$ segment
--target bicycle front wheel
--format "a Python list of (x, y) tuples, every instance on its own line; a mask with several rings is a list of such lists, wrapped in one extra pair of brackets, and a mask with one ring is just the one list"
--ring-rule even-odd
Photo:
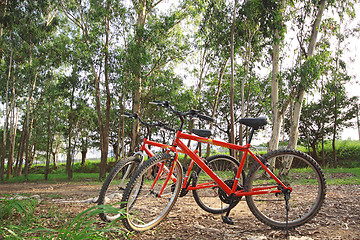
[[(280, 229), (293, 228), (303, 225), (315, 216), (320, 209), (324, 201), (326, 193), (326, 184), (323, 173), (320, 167), (314, 159), (304, 153), (294, 150), (279, 150), (270, 152), (263, 156), (263, 162), (274, 174), (285, 185), (291, 188), (290, 198), (288, 202), (289, 210), (286, 210), (285, 193), (272, 193), (248, 196), (246, 198), (248, 206), (254, 215), (262, 222), (274, 228)], [(248, 174), (245, 186), (245, 190), (249, 192), (261, 189), (266, 191), (279, 190), (283, 188), (260, 166), (259, 162), (255, 162)]]
[[(225, 213), (229, 208), (233, 208), (240, 201), (240, 197), (236, 199), (231, 202), (230, 198), (212, 179), (209, 175), (199, 168), (197, 172), (197, 178), (193, 180), (193, 185), (199, 187), (199, 189), (193, 190), (193, 195), (196, 202), (202, 209), (210, 213), (217, 214)], [(234, 158), (228, 155), (215, 155), (206, 159), (206, 163), (215, 174), (222, 180), (231, 188), (233, 186), (235, 177), (237, 172), (239, 168), (239, 162)], [(245, 173), (243, 170), (239, 180), (237, 190), (243, 189), (243, 185), (245, 178)]]
[[(120, 160), (113, 168), (109, 174), (104, 182), (99, 195), (98, 201), (98, 205), (102, 205), (109, 204), (115, 207), (120, 209), (120, 204), (125, 188), (131, 177), (135, 171), (138, 167), (141, 161), (138, 157), (129, 157)], [(100, 218), (104, 221), (109, 222), (113, 221), (119, 218), (122, 215), (119, 213), (110, 213), (105, 212), (99, 214)]]
[[(164, 153), (151, 158), (141, 165), (132, 178), (126, 188), (122, 200), (121, 208), (126, 209), (127, 217), (122, 220), (125, 227), (131, 231), (141, 232), (152, 228), (159, 224), (167, 215), (175, 203), (181, 189), (182, 181), (182, 167), (178, 162), (174, 162), (170, 154)], [(169, 172), (173, 168), (173, 173), (168, 180)]]

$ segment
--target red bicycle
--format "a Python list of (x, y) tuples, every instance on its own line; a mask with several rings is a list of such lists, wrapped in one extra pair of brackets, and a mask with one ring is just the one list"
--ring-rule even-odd
[[(175, 130), (160, 122), (156, 123), (149, 123), (144, 121), (136, 114), (124, 113), (125, 116), (130, 118), (137, 119), (147, 128), (147, 133), (138, 151), (133, 153), (132, 156), (121, 159), (113, 168), (105, 180), (99, 194), (98, 205), (110, 204), (115, 206), (119, 206), (121, 201), (126, 184), (129, 182), (130, 177), (134, 174), (135, 170), (139, 168), (144, 161), (144, 156), (154, 157), (155, 155), (148, 146), (158, 147), (164, 149), (170, 149), (171, 146), (153, 141), (148, 139), (152, 128), (162, 128), (169, 131), (175, 132)], [(233, 167), (233, 170), (237, 169), (239, 165), (237, 160), (227, 155), (216, 155), (205, 160), (209, 166), (214, 165), (215, 168), (224, 167), (228, 168)], [(208, 205), (203, 202), (198, 194), (194, 194), (195, 201), (198, 203), (201, 208), (211, 213), (218, 213), (225, 212), (230, 206), (229, 204), (225, 204), (220, 208), (221, 201), (215, 199), (212, 203), (212, 205)], [(185, 196), (189, 190), (193, 190), (192, 183), (200, 170), (192, 172), (194, 164), (192, 159), (183, 182), (182, 190), (180, 196)], [(117, 212), (114, 213), (104, 212), (99, 214), (100, 218), (104, 221), (109, 222), (113, 221), (119, 218), (121, 214)], [(162, 166), (158, 165), (147, 172), (145, 178), (151, 178), (155, 170)], [(166, 167), (162, 168), (165, 174), (170, 172)], [(193, 153), (197, 154), (199, 145)], [(177, 152), (184, 153), (180, 148)], [(242, 179), (244, 179), (245, 173), (243, 173)], [(173, 177), (173, 181), (176, 181), (176, 177)], [(215, 196), (218, 193), (214, 192)]]
[[(122, 220), (125, 227), (131, 231), (145, 231), (159, 224), (167, 215), (174, 205), (184, 184), (182, 167), (178, 160), (178, 148), (189, 156), (200, 168), (191, 184), (186, 189), (191, 190), (205, 208), (210, 208), (208, 199), (216, 197), (222, 204), (227, 205), (226, 215), (222, 216), (225, 223), (234, 224), (229, 216), (231, 209), (236, 206), (243, 195), (251, 211), (260, 221), (274, 228), (283, 229), (290, 229), (303, 225), (315, 216), (320, 209), (324, 201), (326, 193), (326, 184), (322, 170), (315, 160), (306, 154), (295, 150), (278, 150), (270, 152), (261, 157), (256, 156), (250, 149), (254, 131), (268, 124), (265, 117), (240, 119), (240, 123), (250, 127), (251, 132), (246, 144), (242, 146), (221, 141), (210, 139), (210, 130), (197, 130), (192, 132), (197, 135), (187, 134), (182, 132), (185, 117), (194, 116), (211, 122), (212, 118), (202, 115), (193, 110), (186, 112), (175, 111), (168, 102), (155, 102), (160, 106), (164, 106), (180, 118), (181, 123), (172, 146), (168, 152), (154, 156), (142, 164), (132, 177), (125, 190), (120, 207), (126, 210), (127, 217)], [(220, 167), (220, 163), (211, 166), (193, 151), (188, 148), (182, 138), (232, 149), (243, 152), (243, 156), (236, 170), (228, 164)], [(255, 161), (248, 172), (244, 184), (242, 181), (245, 162), (249, 154)], [(150, 178), (146, 178), (146, 173), (155, 166), (158, 166), (156, 173)]]

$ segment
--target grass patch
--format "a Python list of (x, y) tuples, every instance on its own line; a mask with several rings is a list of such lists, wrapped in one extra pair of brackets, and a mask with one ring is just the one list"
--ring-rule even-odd
[(327, 182), (327, 184), (332, 185), (346, 185), (351, 184), (360, 185), (360, 168), (325, 168), (327, 169), (323, 169), (324, 175), (325, 173), (325, 178)]
[(98, 219), (98, 214), (104, 212), (113, 214), (118, 213), (124, 217), (124, 212), (110, 205), (96, 206), (90, 208), (73, 217), (68, 214), (64, 214), (61, 210), (52, 207), (46, 211), (35, 212), (42, 206), (36, 200), (29, 198), (20, 200), (9, 195), (0, 195), (0, 233), (1, 239), (77, 239), (118, 239), (124, 237), (129, 238), (120, 228), (115, 226), (117, 221), (105, 224)]
[(44, 174), (32, 173), (28, 174), (28, 178), (26, 178), (23, 174), (22, 176), (14, 177), (8, 180), (5, 180), (6, 183), (11, 183), (32, 182), (45, 182), (49, 183), (64, 182), (68, 181), (75, 182), (82, 182), (86, 181), (93, 182), (99, 182), (99, 174), (97, 173), (73, 173), (73, 178), (69, 181), (68, 176), (66, 173), (60, 173), (50, 174), (48, 175), (48, 179), (46, 182), (44, 179)]

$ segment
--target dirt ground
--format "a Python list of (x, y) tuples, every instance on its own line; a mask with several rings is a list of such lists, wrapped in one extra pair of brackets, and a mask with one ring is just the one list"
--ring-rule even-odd
[[(246, 201), (241, 201), (235, 209), (230, 213), (235, 223), (234, 225), (228, 225), (223, 223), (220, 216), (207, 213), (198, 207), (192, 197), (191, 192), (184, 197), (179, 198), (174, 208), (166, 219), (160, 225), (149, 231), (131, 236), (132, 240), (153, 239), (238, 239), (244, 240), (267, 239), (285, 239), (285, 231), (274, 230), (257, 220), (251, 213), (246, 204)], [(331, 185), (327, 187), (327, 194), (325, 204), (319, 213), (312, 221), (301, 227), (290, 231), (290, 239), (299, 239), (303, 240), (310, 239), (360, 239), (360, 185), (345, 185), (339, 186)], [(55, 184), (33, 183), (21, 183), (17, 184), (0, 184), (0, 194), (38, 195), (42, 201), (41, 208), (38, 214), (51, 208), (53, 208), (71, 213), (75, 215), (88, 208), (96, 204), (90, 201), (98, 195), (101, 185), (95, 185), (90, 183), (72, 184), (61, 183)]]

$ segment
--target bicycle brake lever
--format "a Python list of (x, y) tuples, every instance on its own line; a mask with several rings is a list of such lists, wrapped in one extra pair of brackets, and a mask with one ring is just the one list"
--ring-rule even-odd
[(130, 118), (134, 117), (133, 114), (125, 112), (122, 114), (121, 115), (121, 116)]

